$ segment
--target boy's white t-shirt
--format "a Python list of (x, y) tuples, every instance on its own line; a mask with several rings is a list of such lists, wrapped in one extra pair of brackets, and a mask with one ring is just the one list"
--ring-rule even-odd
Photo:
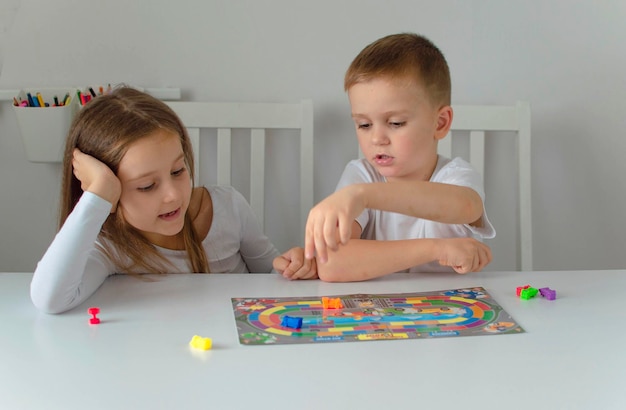
[[(31, 284), (31, 298), (36, 307), (51, 313), (59, 313), (70, 309), (81, 303), (94, 293), (107, 277), (116, 273), (123, 273), (103, 251), (98, 245), (100, 229), (109, 215), (111, 204), (98, 196), (85, 191), (37, 266)], [(266, 235), (262, 232), (250, 206), (242, 195), (232, 187), (224, 186), (208, 186), (213, 206), (213, 215), (212, 224), (208, 234), (202, 243), (212, 272), (227, 273), (268, 273), (272, 271), (272, 261), (279, 253)], [(186, 250), (172, 250), (156, 247), (173, 266), (171, 273), (190, 272)]]
[[(483, 226), (479, 228), (464, 224), (447, 224), (391, 212), (372, 209), (366, 209), (355, 219), (362, 228), (361, 239), (380, 240), (393, 240), (427, 238), (442, 238), (471, 237), (479, 240), (488, 239), (495, 237), (495, 230), (483, 209)], [(484, 202), (485, 195), (481, 176), (469, 163), (459, 157), (451, 159), (439, 155), (437, 164), (430, 181), (469, 187), (476, 191)], [(351, 160), (347, 165), (337, 186), (336, 190), (355, 183), (386, 182), (386, 178), (376, 171), (374, 167), (365, 159)], [(448, 267), (444, 267), (435, 261), (430, 263), (413, 267), (401, 272), (428, 272), (453, 271)]]

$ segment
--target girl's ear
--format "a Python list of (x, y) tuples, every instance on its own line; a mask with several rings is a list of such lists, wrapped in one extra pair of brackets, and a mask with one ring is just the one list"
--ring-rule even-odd
[(437, 116), (437, 125), (435, 133), (435, 139), (439, 140), (445, 137), (448, 133), (450, 129), (452, 123), (453, 117), (453, 110), (451, 106), (447, 105), (439, 109)]

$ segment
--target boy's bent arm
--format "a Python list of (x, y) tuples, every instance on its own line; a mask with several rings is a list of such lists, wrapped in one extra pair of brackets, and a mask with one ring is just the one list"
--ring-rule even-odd
[(375, 209), (399, 213), (419, 218), (450, 224), (471, 224), (479, 220), (483, 213), (483, 203), (479, 194), (474, 190), (468, 187), (443, 183), (424, 181), (399, 181), (397, 182), (380, 182), (357, 184), (357, 189), (361, 190), (366, 208)]
[(337, 250), (338, 244), (346, 244), (351, 236), (351, 229), (355, 218), (366, 208), (392, 212), (448, 224), (464, 224), (480, 226), (482, 222), (483, 208), (482, 198), (476, 191), (468, 187), (449, 184), (423, 181), (403, 182), (384, 182), (360, 183), (349, 185), (335, 192), (320, 202), (310, 211), (306, 226), (305, 241), (305, 255), (310, 260), (317, 250), (318, 262), (324, 263), (327, 258), (327, 249)]
[(385, 241), (352, 239), (345, 245), (340, 246), (337, 251), (329, 251), (327, 262), (317, 264), (317, 271), (320, 279), (330, 282), (346, 282), (367, 280), (389, 274), (433, 261), (437, 261), (444, 266), (449, 266), (459, 273), (465, 273), (473, 271), (479, 271), (490, 262), (492, 258), (490, 249), (484, 244), (472, 238), (428, 238), (426, 239), (414, 239)]

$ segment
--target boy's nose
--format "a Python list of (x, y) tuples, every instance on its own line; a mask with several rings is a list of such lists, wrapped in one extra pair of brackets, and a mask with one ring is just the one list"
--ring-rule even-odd
[(389, 140), (383, 127), (376, 127), (373, 129), (372, 136), (372, 143), (375, 145), (382, 145), (388, 143)]

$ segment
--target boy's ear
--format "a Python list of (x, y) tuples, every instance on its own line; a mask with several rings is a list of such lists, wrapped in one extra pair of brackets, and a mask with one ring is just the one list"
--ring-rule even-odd
[(450, 129), (452, 123), (453, 117), (453, 110), (451, 106), (447, 105), (439, 109), (437, 119), (437, 125), (435, 135), (435, 139), (439, 140), (445, 137), (448, 133)]

